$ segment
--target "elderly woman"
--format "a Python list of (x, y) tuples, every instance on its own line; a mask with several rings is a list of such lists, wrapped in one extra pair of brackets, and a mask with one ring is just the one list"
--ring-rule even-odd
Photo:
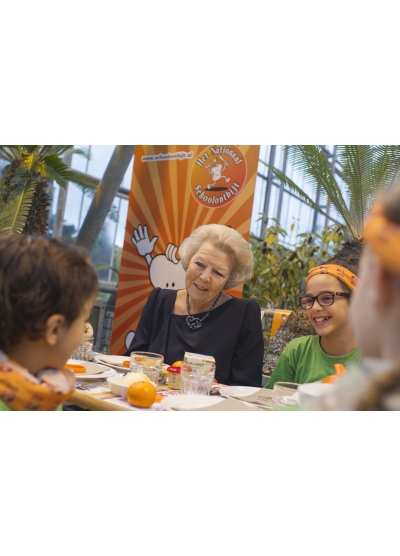
[(236, 231), (224, 225), (210, 224), (198, 227), (182, 244), (179, 250), (182, 265), (186, 272), (185, 289), (177, 291), (155, 288), (150, 295), (142, 313), (134, 339), (125, 355), (129, 355), (133, 351), (148, 351), (162, 354), (166, 363), (171, 364), (177, 360), (182, 360), (185, 352), (191, 352), (214, 356), (216, 363), (216, 378), (218, 382), (229, 385), (261, 386), (264, 347), (260, 312), (260, 308), (256, 302), (234, 298), (223, 291), (234, 287), (252, 276), (253, 256), (248, 242)]

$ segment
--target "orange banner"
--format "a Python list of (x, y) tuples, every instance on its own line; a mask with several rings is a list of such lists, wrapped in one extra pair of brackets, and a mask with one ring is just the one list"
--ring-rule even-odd
[[(183, 289), (185, 276), (177, 251), (183, 240), (200, 225), (214, 223), (230, 226), (249, 239), (252, 209), (260, 146), (231, 146), (213, 145), (209, 146), (136, 146), (133, 173), (115, 312), (111, 349), (111, 354), (121, 354), (128, 348), (132, 340), (144, 305), (153, 287)], [(242, 285), (228, 292), (237, 297), (241, 297)]]

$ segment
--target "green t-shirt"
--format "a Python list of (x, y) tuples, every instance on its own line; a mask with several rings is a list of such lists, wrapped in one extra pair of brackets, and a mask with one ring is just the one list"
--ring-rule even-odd
[(340, 363), (346, 366), (349, 362), (361, 361), (361, 354), (357, 348), (348, 354), (343, 356), (330, 356), (323, 351), (320, 345), (320, 337), (317, 335), (299, 337), (291, 341), (284, 350), (278, 360), (270, 379), (265, 387), (273, 390), (274, 383), (279, 381), (292, 382), (300, 384), (318, 381), (334, 373), (333, 364)]

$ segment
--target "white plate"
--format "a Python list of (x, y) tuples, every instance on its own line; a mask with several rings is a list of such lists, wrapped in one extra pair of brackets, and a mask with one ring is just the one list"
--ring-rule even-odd
[(95, 361), (118, 370), (122, 370), (126, 372), (129, 371), (129, 367), (122, 366), (124, 361), (130, 361), (130, 357), (114, 355), (96, 354)]
[(214, 405), (219, 403), (224, 400), (220, 399), (222, 398), (197, 395), (176, 395), (164, 397), (161, 401), (161, 405), (164, 410), (174, 411), (175, 410), (193, 410)]
[(72, 364), (84, 366), (86, 368), (86, 372), (84, 373), (74, 373), (78, 376), (79, 375), (83, 376), (84, 375), (96, 375), (104, 372), (109, 369), (108, 368), (107, 366), (98, 364), (92, 362), (88, 362), (80, 360), (73, 359), (69, 359), (67, 362), (68, 364)]
[(261, 389), (256, 387), (236, 386), (225, 386), (219, 389), (220, 395), (227, 398), (231, 398), (236, 399), (239, 397), (249, 396), (255, 393)]
[(75, 376), (78, 381), (90, 379), (105, 379), (116, 375), (117, 374), (116, 370), (111, 368), (106, 368), (108, 369), (103, 372), (98, 374), (89, 374), (83, 373), (79, 374), (75, 374)]

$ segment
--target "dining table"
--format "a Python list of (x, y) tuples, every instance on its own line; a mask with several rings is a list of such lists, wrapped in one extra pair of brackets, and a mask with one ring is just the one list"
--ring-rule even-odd
[[(177, 396), (181, 396), (181, 390), (169, 389), (167, 385), (161, 385), (157, 387), (157, 399), (150, 408), (142, 408), (136, 407), (130, 404), (126, 397), (117, 396), (111, 392), (106, 383), (102, 384), (96, 384), (84, 389), (76, 388), (73, 394), (68, 400), (67, 404), (72, 404), (91, 411), (161, 411), (165, 410), (162, 403), (163, 397)], [(261, 389), (263, 395), (267, 394), (270, 400), (270, 404), (266, 406), (241, 400), (235, 400), (232, 398), (227, 398), (219, 394), (219, 389), (226, 385), (214, 384), (210, 395), (220, 400), (224, 405), (215, 405), (208, 407), (199, 409), (204, 410), (249, 411), (269, 409), (274, 409), (273, 391), (268, 391)]]
[[(114, 394), (110, 389), (106, 379), (85, 380), (84, 375), (76, 375), (77, 384), (74, 392), (64, 405), (69, 406), (74, 405), (87, 410), (96, 411), (162, 411), (174, 405), (171, 401), (171, 397), (182, 396), (181, 390), (169, 388), (167, 384), (158, 384), (157, 389), (157, 398), (150, 408), (141, 408), (131, 405), (125, 397)], [(238, 399), (225, 395), (221, 395), (220, 391), (228, 390), (226, 385), (214, 382), (210, 394), (216, 404), (208, 407), (200, 407), (201, 411), (207, 410), (234, 411), (232, 410), (249, 411), (271, 409), (275, 407), (273, 391), (262, 388), (249, 388), (251, 395), (248, 400)], [(116, 368), (116, 375), (122, 375), (126, 373)], [(168, 398), (168, 403), (163, 399)], [(247, 395), (248, 391), (243, 393)]]

